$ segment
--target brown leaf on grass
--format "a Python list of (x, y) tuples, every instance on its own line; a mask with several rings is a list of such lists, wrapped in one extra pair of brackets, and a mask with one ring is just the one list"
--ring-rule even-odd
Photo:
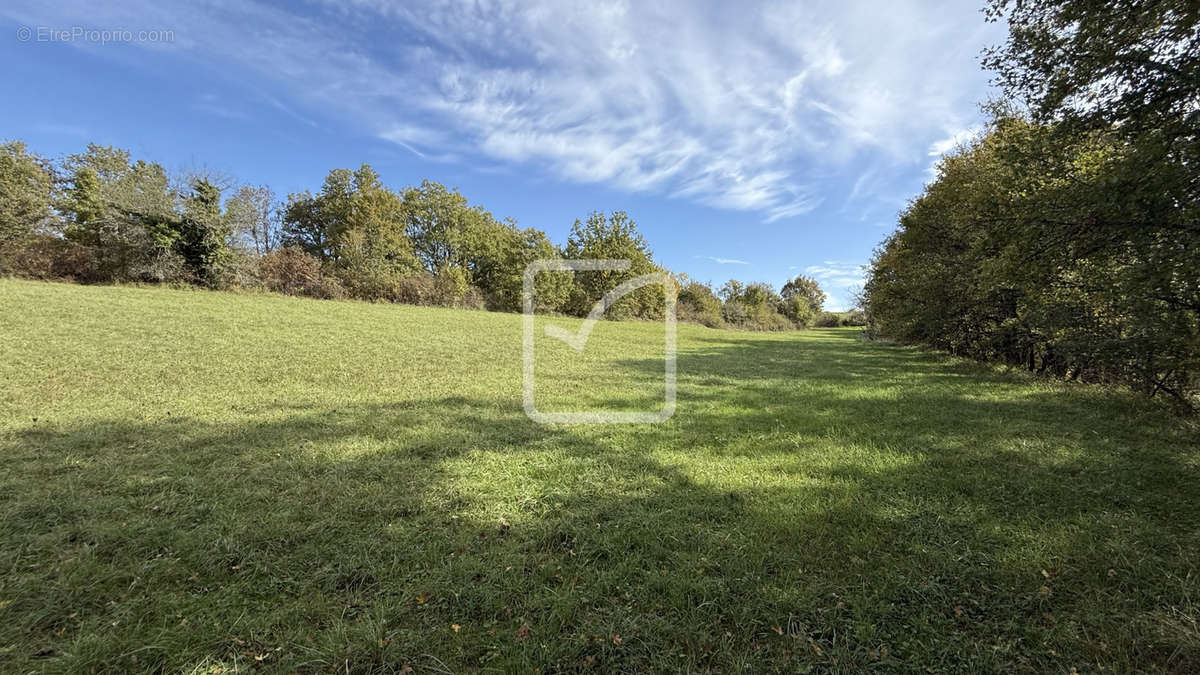
[(531, 629), (527, 623), (523, 623), (520, 627), (516, 633), (515, 639), (519, 642), (521, 642), (525, 640), (529, 637)]
[(459, 632), (461, 627), (459, 624), (452, 624), (451, 627), (454, 632)]
[(613, 644), (615, 645), (619, 645), (622, 643), (622, 639), (620, 635), (618, 634), (613, 634), (612, 639)]
[(778, 625), (774, 625), (771, 629), (779, 635), (783, 635), (784, 633), (783, 629), (779, 626)]

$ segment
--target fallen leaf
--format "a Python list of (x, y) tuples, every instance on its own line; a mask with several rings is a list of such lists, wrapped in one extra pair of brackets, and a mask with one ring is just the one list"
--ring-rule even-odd
[(776, 625), (772, 626), (772, 630), (778, 634), (779, 635), (783, 635), (784, 633), (783, 629), (780, 626)]
[(622, 639), (620, 635), (618, 634), (613, 634), (612, 639), (613, 644), (618, 645), (622, 644)]
[(456, 624), (452, 624), (451, 629), (455, 632), (459, 632), (461, 627), (460, 625)]
[(523, 623), (518, 630), (516, 634), (516, 640), (519, 642), (526, 640), (529, 636), (531, 629), (527, 623)]

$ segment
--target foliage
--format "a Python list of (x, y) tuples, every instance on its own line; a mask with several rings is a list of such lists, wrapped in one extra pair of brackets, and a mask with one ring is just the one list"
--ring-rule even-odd
[(876, 330), (884, 336), (930, 344), (960, 354), (999, 360), (1074, 379), (1126, 382), (1151, 395), (1166, 393), (1184, 406), (1196, 390), (1200, 361), (1200, 278), (1187, 270), (1200, 269), (1200, 247), (1188, 224), (1193, 216), (1161, 188), (1187, 169), (1169, 165), (1155, 167), (1156, 180), (1149, 180), (1134, 151), (1121, 138), (1102, 132), (1066, 136), (1056, 127), (998, 113), (987, 135), (942, 162), (938, 179), (902, 214), (899, 229), (876, 254), (866, 290), (867, 309)]
[(297, 247), (286, 246), (271, 251), (258, 259), (258, 275), (265, 288), (278, 293), (328, 299), (344, 297), (345, 293), (340, 284), (323, 273), (320, 260)]
[[(505, 228), (498, 238), (499, 246), (494, 265), (484, 268), (477, 260), (476, 265), (476, 283), (488, 296), (488, 303), (491, 308), (506, 311), (519, 311), (522, 307), (524, 272), (529, 264), (538, 260), (562, 258), (562, 253), (542, 231), (532, 228), (518, 229), (514, 223), (506, 223)], [(570, 297), (574, 278), (568, 273), (543, 272), (536, 276), (534, 282), (535, 309), (540, 312), (558, 312), (565, 307)]]
[(188, 273), (183, 258), (174, 250), (181, 233), (175, 195), (170, 189), (167, 174), (160, 165), (139, 160), (132, 162), (128, 151), (89, 143), (86, 152), (68, 157), (63, 166), (67, 183), (56, 207), (66, 218), (64, 233), (68, 239), (91, 250), (95, 268), (89, 271), (87, 280), (104, 281), (170, 281), (188, 279)]
[(282, 234), (280, 230), (279, 209), (275, 202), (275, 195), (268, 186), (246, 186), (239, 188), (226, 202), (226, 215), (237, 246), (247, 250), (258, 256), (265, 255), (279, 246)]
[(478, 262), (471, 259), (477, 257), (489, 258), (486, 253), (496, 244), (491, 238), (497, 233), (491, 226), (495, 224), (491, 214), (481, 207), (472, 207), (460, 192), (448, 189), (439, 183), (426, 180), (420, 186), (408, 188), (404, 193), (404, 214), (407, 234), (411, 240), (417, 257), (426, 270), (434, 273), (448, 265), (456, 265), (472, 270)]
[(1125, 382), (1152, 396), (1164, 393), (1185, 409), (1195, 405), (1200, 386), (1200, 250), (1200, 186), (1194, 170), (1200, 161), (1200, 109), (1196, 105), (1196, 82), (1200, 80), (1200, 6), (1176, 0), (1130, 3), (1123, 0), (992, 0), (988, 16), (1008, 21), (1009, 40), (984, 59), (1011, 98), (1029, 107), (1028, 119), (1006, 103), (992, 105), (993, 122), (986, 136), (943, 162), (938, 179), (901, 216), (900, 228), (876, 254), (865, 300), (874, 333), (945, 347), (953, 352), (1021, 364), (1032, 370), (1083, 380)]
[(785, 301), (795, 298), (804, 302), (813, 313), (822, 312), (827, 295), (820, 287), (818, 282), (810, 277), (799, 275), (785, 283), (780, 293), (781, 298)]
[(798, 326), (803, 327), (811, 325), (815, 318), (821, 313), (827, 296), (814, 278), (799, 275), (785, 283), (780, 293), (781, 300), (780, 312)]
[[(630, 260), (629, 270), (579, 273), (541, 272), (535, 278), (534, 294), (537, 312), (585, 315), (610, 291), (630, 278), (667, 271), (655, 262), (648, 244), (629, 214), (594, 212), (575, 222), (565, 246), (560, 249), (538, 228), (523, 228), (511, 219), (500, 220), (455, 190), (430, 180), (398, 191), (387, 188), (370, 165), (330, 170), (318, 192), (291, 193), (281, 205), (267, 186), (237, 186), (206, 174), (171, 178), (160, 165), (132, 158), (127, 150), (94, 144), (56, 164), (27, 153), (23, 144), (12, 142), (0, 154), (0, 182), (7, 210), (0, 210), (0, 272), (38, 279), (64, 278), (82, 282), (184, 282), (215, 288), (263, 288), (290, 295), (521, 311), (525, 269), (534, 261), (561, 258)], [(724, 304), (711, 287), (680, 277), (674, 285), (679, 318), (712, 327), (735, 325), (757, 330), (777, 330), (806, 326), (825, 296), (814, 280), (799, 277), (788, 282), (783, 298), (767, 285), (732, 282), (739, 290)], [(661, 319), (665, 305), (663, 289), (657, 283), (624, 296), (605, 311), (605, 318)]]
[(795, 296), (792, 303), (786, 303), (769, 284), (759, 282), (747, 284), (737, 280), (729, 280), (720, 288), (719, 295), (724, 301), (723, 317), (726, 322), (738, 327), (754, 330), (785, 330), (805, 325), (796, 323), (786, 314), (790, 312), (799, 317), (797, 310), (805, 307)]
[[(639, 232), (635, 223), (624, 211), (617, 211), (606, 217), (602, 212), (593, 212), (584, 220), (576, 220), (563, 251), (568, 259), (606, 259), (631, 261), (628, 270), (592, 271), (576, 273), (566, 310), (578, 316), (585, 316), (610, 290), (635, 277), (662, 271), (654, 261), (647, 242)], [(651, 319), (661, 317), (664, 310), (664, 299), (662, 285), (653, 284), (631, 292), (615, 302), (605, 313), (606, 318), (619, 319), (632, 317)]]
[(1040, 122), (1063, 121), (1068, 129), (1113, 129), (1129, 141), (1148, 140), (1164, 141), (1194, 158), (1197, 143), (1196, 130), (1200, 112), (1196, 105), (1196, 84), (1200, 79), (1200, 6), (1189, 0), (1151, 0), (1143, 2), (1124, 0), (989, 0), (988, 15), (991, 20), (1006, 20), (1010, 34), (1004, 46), (989, 51), (984, 63), (995, 72), (1008, 97), (1028, 104)]
[(677, 318), (682, 321), (697, 323), (713, 328), (718, 328), (723, 326), (725, 322), (722, 313), (722, 303), (710, 285), (701, 283), (687, 279), (686, 275), (678, 275), (677, 282), (679, 287), (677, 295)]
[(191, 184), (190, 194), (183, 198), (182, 213), (179, 218), (173, 247), (189, 268), (192, 276), (200, 283), (209, 286), (222, 285), (222, 276), (232, 254), (228, 244), (232, 234), (228, 220), (221, 210), (221, 190), (207, 179), (194, 179)]
[(813, 319), (813, 325), (816, 327), (837, 327), (842, 325), (842, 318), (838, 313), (830, 312), (822, 312)]
[(15, 270), (21, 265), (20, 253), (30, 240), (43, 232), (52, 216), (54, 174), (50, 163), (37, 155), (29, 154), (23, 142), (13, 141), (0, 145), (0, 274)]
[(840, 325), (848, 327), (864, 327), (868, 324), (866, 315), (864, 311), (860, 309), (854, 309), (842, 314)]

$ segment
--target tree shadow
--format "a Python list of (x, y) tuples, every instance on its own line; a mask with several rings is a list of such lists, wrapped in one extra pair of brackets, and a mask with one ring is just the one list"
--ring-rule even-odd
[[(836, 335), (797, 343), (775, 339), (698, 340), (679, 355), (679, 410), (666, 425), (616, 428), (535, 425), (516, 404), (456, 397), (382, 405), (263, 406), (216, 419), (109, 419), (19, 426), (0, 436), (4, 613), (0, 662), (6, 669), (173, 670), (243, 663), (272, 669), (371, 672), (398, 670), (678, 671), (1040, 670), (1094, 667), (1188, 671), (1200, 669), (1194, 560), (1199, 549), (1195, 435), (1146, 410), (1086, 389), (1065, 393), (1024, 387), (1019, 380), (914, 351), (854, 345)], [(625, 361), (625, 369), (662, 369), (657, 361)], [(873, 386), (847, 386), (847, 378), (866, 378)]]

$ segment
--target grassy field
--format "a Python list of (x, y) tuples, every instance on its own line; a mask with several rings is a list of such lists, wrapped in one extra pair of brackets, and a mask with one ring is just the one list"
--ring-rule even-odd
[[(0, 671), (321, 671), (353, 672), (768, 671), (1200, 671), (1200, 482), (1200, 434), (1147, 402), (1090, 387), (1053, 384), (907, 348), (864, 342), (855, 328), (761, 335), (679, 326), (679, 410), (664, 425), (540, 427), (521, 408), (521, 319), (515, 315), (157, 289), (90, 287), (0, 280)], [(662, 325), (601, 322), (581, 356), (550, 339), (538, 342), (539, 407), (625, 410), (662, 401)]]

